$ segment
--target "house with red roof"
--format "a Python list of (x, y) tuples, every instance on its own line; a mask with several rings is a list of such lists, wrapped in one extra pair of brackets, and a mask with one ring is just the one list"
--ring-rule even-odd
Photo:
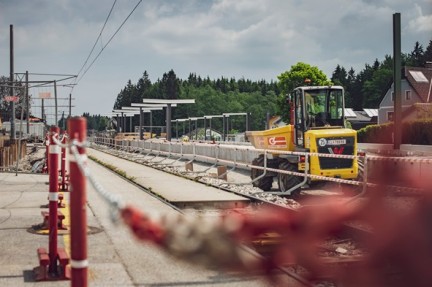
[[(427, 62), (426, 67), (403, 67), (401, 86), (402, 100), (402, 120), (404, 121), (428, 118), (432, 118), (432, 62)], [(379, 106), (378, 115), (378, 124), (382, 124), (393, 121), (394, 107), (394, 82), (385, 95)]]

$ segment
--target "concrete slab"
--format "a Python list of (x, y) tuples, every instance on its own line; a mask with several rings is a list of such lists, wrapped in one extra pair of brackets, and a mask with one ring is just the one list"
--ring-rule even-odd
[[(127, 273), (134, 286), (211, 286), (215, 285), (226, 286), (271, 286), (255, 276), (242, 278), (232, 277), (227, 274), (200, 268), (178, 260), (163, 252), (154, 245), (136, 240), (131, 234), (127, 227), (121, 224), (113, 225), (110, 219), (110, 211), (93, 188), (89, 186), (88, 199), (91, 212), (97, 219), (103, 232), (89, 237), (89, 261), (106, 262), (101, 267), (99, 263), (93, 264), (94, 278), (98, 282), (103, 275), (108, 262), (122, 262)], [(97, 181), (101, 183), (107, 191), (120, 195), (125, 202), (133, 205), (151, 216), (160, 216), (161, 214), (176, 213), (176, 211), (159, 200), (147, 194), (137, 187), (118, 177), (108, 170), (96, 163), (89, 161), (89, 166)], [(105, 246), (113, 245), (116, 253), (112, 253)], [(110, 242), (105, 244), (104, 233), (108, 236)], [(118, 285), (98, 285), (101, 286), (130, 286), (123, 284)]]
[(130, 176), (134, 177), (135, 182), (170, 202), (181, 207), (188, 207), (195, 206), (204, 207), (206, 206), (227, 208), (242, 207), (246, 205), (249, 201), (248, 199), (210, 186), (206, 186), (202, 184), (173, 175), (123, 159), (111, 155), (103, 152), (92, 149), (88, 149), (88, 154), (107, 164), (115, 166)]
[[(271, 286), (255, 276), (235, 277), (228, 274), (203, 269), (178, 260), (163, 252), (155, 246), (135, 240), (127, 227), (121, 224), (117, 225), (111, 224), (109, 207), (89, 185), (88, 187), (88, 200), (87, 217), (89, 225), (97, 228), (100, 232), (88, 235), (89, 286), (185, 286), (189, 285), (200, 286)], [(71, 281), (34, 282), (32, 269), (38, 265), (36, 252), (37, 248), (42, 247), (48, 248), (48, 236), (28, 232), (30, 226), (41, 223), (40, 206), (47, 203), (48, 187), (45, 183), (47, 179), (46, 175), (11, 174), (5, 173), (0, 173), (0, 286), (70, 286)], [(177, 212), (157, 199), (145, 193), (135, 186), (116, 176), (111, 172), (97, 164), (90, 161), (89, 165), (95, 178), (109, 191), (117, 193), (123, 197), (126, 202), (132, 203), (138, 208), (151, 215)], [(65, 248), (70, 253), (70, 238), (68, 234), (58, 236), (58, 245)], [(69, 193), (65, 193), (65, 201), (68, 202)], [(63, 210), (67, 214), (68, 207)], [(7, 190), (2, 189), (7, 186)]]

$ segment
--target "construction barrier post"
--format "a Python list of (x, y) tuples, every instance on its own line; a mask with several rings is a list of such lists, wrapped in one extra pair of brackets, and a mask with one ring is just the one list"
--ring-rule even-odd
[(58, 231), (58, 221), (57, 217), (58, 207), (58, 162), (60, 151), (60, 147), (54, 142), (53, 137), (58, 136), (59, 132), (59, 128), (55, 126), (50, 127), (48, 155), (49, 191), (49, 257), (50, 261), (49, 268), (49, 273), (57, 274), (57, 247), (58, 243), (57, 239)]
[[(86, 180), (84, 174), (82, 174), (75, 158), (70, 150), (70, 164), (69, 168), (70, 184), (70, 223), (71, 228), (70, 232), (71, 238), (71, 274), (72, 276), (71, 287), (87, 287), (88, 268), (87, 253), (87, 230), (86, 207)], [(85, 117), (74, 117), (68, 120), (68, 133), (71, 143), (75, 142), (84, 143), (86, 139), (86, 135), (87, 123)], [(85, 148), (81, 146), (77, 148), (81, 158), (84, 162), (86, 161)]]
[[(61, 152), (61, 190), (63, 191), (67, 191), (66, 180), (66, 148), (63, 146), (62, 145)], [(62, 144), (66, 144), (66, 131), (63, 131), (63, 135)]]
[(58, 212), (58, 208), (59, 192), (58, 194), (59, 182), (58, 176), (59, 174), (59, 162), (60, 148), (53, 139), (53, 138), (58, 136), (59, 131), (59, 127), (51, 126), (46, 143), (50, 142), (47, 149), (47, 161), (49, 177), (49, 191), (48, 196), (49, 204), (49, 208), (48, 212), (44, 211), (41, 213), (44, 217), (44, 225), (47, 224), (49, 232), (49, 246), (48, 251), (44, 248), (38, 248), (37, 252), (39, 260), (39, 265), (33, 269), (36, 281), (69, 280), (69, 275), (67, 270), (67, 266), (69, 263), (69, 257), (63, 248), (58, 248), (58, 228), (59, 218), (64, 218), (64, 215)]
[(227, 166), (217, 166), (217, 178), (223, 180), (227, 181)]
[(48, 170), (49, 166), (49, 133), (47, 133), (45, 137), (45, 145), (46, 149), (45, 156), (45, 167), (43, 172), (46, 173), (47, 173), (50, 171)]

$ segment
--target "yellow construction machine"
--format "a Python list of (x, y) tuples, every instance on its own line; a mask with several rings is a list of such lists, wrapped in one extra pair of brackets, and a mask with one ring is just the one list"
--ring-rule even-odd
[[(285, 173), (278, 173), (252, 167), (251, 174), (253, 185), (266, 191), (271, 190), (274, 178), (276, 176), (281, 193), (294, 195), (299, 192), (301, 187), (306, 184), (311, 185), (321, 180), (306, 175), (314, 175), (345, 179), (357, 179), (359, 170), (356, 158), (326, 157), (307, 154), (312, 153), (343, 155), (357, 155), (357, 135), (356, 131), (345, 127), (344, 106), (344, 89), (339, 86), (306, 86), (297, 88), (287, 97), (291, 108), (291, 124), (273, 129), (261, 131), (250, 131), (245, 134), (255, 148), (267, 150), (265, 159), (263, 154), (253, 160), (252, 165), (300, 173), (305, 174), (301, 176)], [(298, 154), (287, 154), (273, 153), (272, 150), (298, 152)]]

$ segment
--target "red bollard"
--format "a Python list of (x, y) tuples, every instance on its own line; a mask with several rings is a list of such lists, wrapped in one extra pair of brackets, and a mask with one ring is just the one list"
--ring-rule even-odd
[(48, 168), (49, 170), (49, 133), (47, 133), (45, 137), (45, 144), (46, 148), (45, 159), (45, 165), (42, 172), (44, 173), (48, 173), (49, 172)]
[[(71, 274), (72, 276), (71, 287), (87, 287), (88, 275), (87, 246), (87, 229), (86, 206), (86, 180), (80, 169), (71, 149), (70, 154), (70, 164), (69, 168), (70, 180), (70, 219), (71, 253)], [(84, 143), (86, 139), (87, 123), (85, 117), (74, 117), (68, 120), (68, 132), (71, 143), (75, 140), (80, 143)], [(77, 147), (79, 153), (84, 162), (86, 161), (84, 147)]]
[[(49, 192), (48, 196), (49, 202), (48, 220), (49, 230), (49, 248), (48, 253), (45, 248), (39, 248), (37, 251), (39, 259), (39, 266), (34, 269), (36, 277), (36, 281), (49, 280), (67, 280), (69, 276), (66, 267), (69, 262), (69, 258), (63, 248), (58, 248), (58, 206), (59, 195), (58, 190), (59, 181), (58, 178), (58, 172), (59, 165), (58, 161), (60, 152), (60, 147), (54, 142), (53, 137), (58, 136), (59, 130), (57, 126), (50, 127), (48, 153), (48, 161), (47, 159), (49, 178)], [(60, 267), (58, 264), (59, 261)]]
[(57, 273), (57, 247), (58, 243), (57, 239), (58, 231), (58, 221), (57, 217), (58, 207), (58, 160), (60, 152), (60, 147), (54, 142), (53, 137), (58, 136), (60, 129), (55, 126), (50, 127), (49, 144), (48, 166), (49, 180), (49, 247), (49, 257), (50, 261), (49, 270), (50, 273)]
[[(66, 149), (67, 148), (63, 147), (61, 149), (61, 180), (60, 189), (63, 191), (67, 191), (66, 174)], [(63, 131), (62, 136), (63, 134), (62, 144), (66, 144), (66, 131)]]

